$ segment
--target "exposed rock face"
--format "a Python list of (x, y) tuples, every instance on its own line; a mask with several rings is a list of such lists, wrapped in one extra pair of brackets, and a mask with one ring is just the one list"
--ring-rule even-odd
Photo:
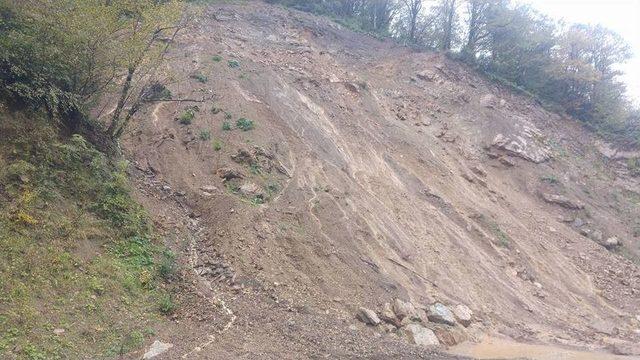
[(415, 315), (416, 310), (412, 303), (408, 302), (404, 302), (403, 300), (399, 299), (395, 299), (393, 305), (393, 309), (396, 316), (399, 320), (403, 320), (406, 317), (411, 317)]
[(440, 303), (435, 303), (429, 307), (428, 320), (432, 322), (445, 324), (447, 325), (454, 326), (456, 322), (454, 315), (449, 308), (444, 305)]
[(549, 203), (558, 205), (565, 208), (573, 210), (577, 210), (584, 209), (584, 204), (578, 201), (572, 200), (562, 195), (553, 194), (545, 193), (540, 194), (544, 200)]
[(408, 325), (402, 329), (408, 341), (414, 344), (422, 346), (436, 346), (440, 344), (437, 336), (432, 330), (428, 329), (423, 326), (419, 324), (412, 323)]
[(467, 327), (471, 324), (473, 313), (466, 305), (460, 304), (453, 309), (454, 316), (461, 325)]
[(521, 134), (509, 135), (497, 134), (493, 140), (492, 145), (494, 147), (505, 151), (511, 154), (536, 163), (541, 163), (547, 161), (552, 157), (550, 148), (539, 140), (542, 136), (539, 130), (530, 126), (525, 126)]
[(357, 318), (366, 324), (376, 326), (380, 324), (381, 322), (375, 312), (369, 309), (362, 307), (360, 307), (358, 311)]

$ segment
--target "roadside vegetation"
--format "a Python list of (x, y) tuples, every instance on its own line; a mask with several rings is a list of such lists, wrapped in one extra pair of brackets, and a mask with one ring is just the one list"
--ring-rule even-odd
[(75, 358), (78, 353), (90, 358), (115, 357), (137, 349), (147, 337), (153, 334), (155, 326), (165, 313), (173, 311), (175, 304), (166, 301), (171, 298), (168, 281), (175, 271), (174, 257), (154, 234), (146, 212), (131, 198), (126, 171), (126, 162), (110, 159), (79, 135), (62, 136), (46, 115), (36, 112), (11, 113), (5, 109), (1, 112), (0, 173), (0, 358), (54, 359)]
[[(127, 173), (129, 165), (118, 154), (118, 141), (144, 102), (172, 99), (159, 68), (175, 36), (188, 25), (191, 11), (182, 1), (129, 0), (102, 1), (94, 0), (0, 0), (0, 167), (0, 358), (36, 359), (115, 358), (138, 349), (177, 308), (171, 289), (176, 270), (175, 255), (163, 245), (163, 239), (157, 236), (145, 211), (132, 197)], [(190, 123), (198, 110), (189, 108), (181, 122)], [(195, 80), (203, 82), (207, 79), (198, 75)]]

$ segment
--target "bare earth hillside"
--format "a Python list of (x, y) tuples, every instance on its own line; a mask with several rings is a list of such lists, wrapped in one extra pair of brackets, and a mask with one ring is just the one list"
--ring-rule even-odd
[[(307, 358), (453, 358), (441, 351), (496, 338), (589, 350), (593, 359), (618, 358), (603, 352), (639, 356), (640, 328), (640, 269), (632, 262), (638, 255), (640, 184), (625, 167), (624, 154), (608, 148), (574, 121), (546, 111), (534, 101), (491, 82), (466, 67), (439, 54), (420, 53), (344, 29), (329, 20), (260, 3), (211, 6), (197, 25), (178, 38), (165, 70), (174, 99), (205, 99), (201, 102), (169, 101), (149, 103), (123, 144), (136, 169), (138, 195), (181, 256), (188, 282), (174, 324), (156, 336), (174, 346), (162, 355), (166, 359)], [(416, 323), (436, 332), (440, 346), (414, 346), (406, 331), (407, 322), (369, 326), (356, 319), (360, 306), (382, 314), (384, 305), (397, 298), (414, 304)], [(473, 313), (470, 324), (442, 325), (428, 308), (437, 301), (452, 309), (465, 304)], [(473, 355), (473, 347), (458, 352)]]

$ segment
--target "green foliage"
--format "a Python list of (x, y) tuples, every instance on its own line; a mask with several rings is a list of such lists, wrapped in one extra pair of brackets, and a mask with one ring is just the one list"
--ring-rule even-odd
[(255, 125), (253, 120), (250, 120), (245, 118), (241, 118), (237, 120), (236, 124), (237, 128), (241, 129), (243, 131), (249, 131), (253, 129), (254, 129)]
[(199, 73), (189, 76), (191, 77), (191, 78), (196, 80), (201, 83), (205, 83), (208, 81), (208, 77), (206, 75)]
[(185, 110), (178, 119), (180, 123), (184, 125), (188, 125), (192, 124), (197, 112), (199, 112), (199, 108), (196, 106), (191, 106), (185, 109)]
[(239, 68), (240, 66), (240, 65), (239, 61), (233, 59), (228, 61), (228, 66), (231, 68)]
[(20, 108), (45, 109), (51, 117), (56, 114), (71, 127), (76, 127), (81, 122), (86, 123), (85, 108), (101, 100), (105, 88), (119, 87), (135, 94), (124, 98), (124, 103), (146, 99), (144, 95), (152, 82), (151, 71), (140, 73), (127, 87), (120, 84), (120, 76), (113, 75), (131, 71), (135, 74), (139, 67), (152, 66), (160, 61), (162, 52), (165, 46), (156, 40), (166, 35), (181, 17), (182, 5), (177, 1), (159, 1), (152, 0), (126, 1), (70, 0), (34, 0), (30, 1), (0, 1), (0, 25), (3, 36), (0, 36), (0, 95)]
[[(139, 326), (154, 326), (157, 319), (151, 310), (157, 309), (157, 299), (167, 294), (159, 282), (170, 272), (171, 265), (167, 263), (145, 212), (131, 197), (127, 177), (127, 163), (115, 163), (93, 147), (82, 136), (60, 137), (46, 117), (36, 114), (25, 115), (3, 113), (0, 132), (5, 140), (0, 144), (0, 236), (0, 358), (66, 359), (78, 357), (101, 358), (120, 353), (122, 334), (134, 334)], [(128, 352), (138, 348), (142, 342), (137, 335), (137, 340), (122, 351)], [(64, 338), (52, 333), (53, 328), (65, 328)], [(77, 326), (77, 319), (82, 319), (83, 326)]]
[(200, 131), (199, 136), (200, 140), (205, 141), (207, 141), (211, 139), (211, 131), (208, 129), (204, 129)]
[(231, 124), (229, 122), (225, 121), (226, 122), (223, 122), (222, 126), (222, 130), (224, 131), (228, 131), (232, 130)]
[(228, 120), (232, 119), (233, 117), (233, 115), (229, 112), (225, 112), (225, 119)]
[(219, 55), (214, 55), (212, 58), (213, 61), (216, 62), (220, 62), (224, 59)]
[(219, 140), (214, 140), (213, 143), (213, 148), (216, 152), (221, 150), (222, 148), (222, 142)]

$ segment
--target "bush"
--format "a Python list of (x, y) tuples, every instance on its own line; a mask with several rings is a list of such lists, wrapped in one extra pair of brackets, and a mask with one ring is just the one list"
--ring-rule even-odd
[(204, 75), (200, 73), (189, 76), (191, 77), (191, 78), (196, 80), (200, 82), (201, 83), (206, 83), (208, 80), (207, 76)]
[(255, 125), (253, 120), (250, 120), (245, 118), (241, 118), (237, 120), (236, 125), (238, 128), (244, 131), (248, 131), (254, 129)]
[(229, 122), (225, 121), (226, 122), (223, 122), (222, 126), (222, 130), (224, 131), (228, 131), (232, 130), (231, 124)]
[(220, 62), (222, 61), (222, 57), (220, 55), (216, 55), (212, 57), (212, 60), (215, 62)]
[(219, 140), (215, 140), (213, 143), (213, 147), (214, 151), (220, 151), (222, 148), (222, 144)]
[(239, 68), (240, 66), (240, 65), (239, 61), (235, 60), (229, 60), (228, 62), (228, 66), (231, 68)]
[(192, 106), (187, 108), (183, 114), (178, 118), (179, 122), (184, 125), (191, 125), (195, 117), (196, 111), (197, 113), (200, 109), (196, 106)]
[(211, 131), (207, 129), (200, 131), (199, 136), (200, 140), (205, 141), (207, 141), (211, 139)]

